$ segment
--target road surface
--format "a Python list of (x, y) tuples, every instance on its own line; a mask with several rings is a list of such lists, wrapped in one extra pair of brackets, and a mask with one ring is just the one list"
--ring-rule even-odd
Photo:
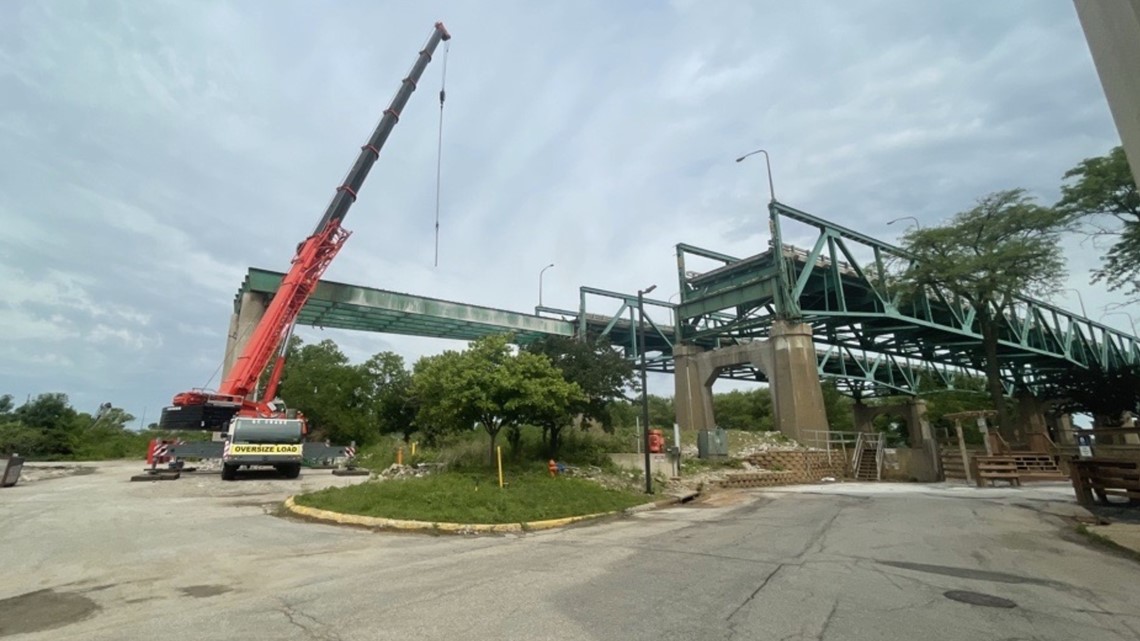
[[(100, 464), (93, 474), (43, 480), (0, 491), (0, 636), (27, 641), (124, 641), (162, 638), (337, 641), (397, 639), (500, 640), (510, 639), (591, 640), (749, 639), (970, 640), (982, 639), (1133, 640), (1140, 638), (1140, 564), (1088, 547), (1056, 513), (1070, 508), (1071, 492), (1063, 488), (982, 490), (941, 486), (846, 484), (725, 493), (694, 506), (682, 506), (572, 529), (515, 536), (465, 537), (380, 533), (289, 520), (267, 513), (291, 491), (353, 481), (310, 471), (298, 481), (263, 479), (224, 484), (215, 476), (149, 484), (126, 482), (138, 464)], [(1015, 607), (975, 605), (946, 598), (949, 591), (1010, 600)]]

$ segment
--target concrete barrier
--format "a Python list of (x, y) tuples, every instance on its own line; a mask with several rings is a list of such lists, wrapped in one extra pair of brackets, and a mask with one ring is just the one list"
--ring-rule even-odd
[(24, 463), (24, 459), (18, 455), (14, 454), (8, 458), (4, 467), (4, 472), (2, 477), (0, 477), (0, 487), (10, 487), (15, 486), (18, 482), (22, 469)]

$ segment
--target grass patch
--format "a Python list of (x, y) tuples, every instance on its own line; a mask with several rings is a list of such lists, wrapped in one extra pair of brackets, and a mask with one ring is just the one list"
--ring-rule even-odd
[(339, 512), (377, 517), (437, 522), (468, 523), (518, 523), (619, 510), (647, 502), (645, 494), (608, 489), (586, 480), (562, 477), (554, 478), (535, 472), (512, 473), (507, 488), (500, 489), (494, 474), (451, 472), (415, 479), (372, 482), (340, 488), (332, 488), (297, 496), (294, 501), (300, 505)]
[(701, 459), (694, 457), (689, 457), (682, 460), (682, 474), (698, 474), (704, 472), (724, 470), (739, 470), (743, 468), (740, 460), (731, 458), (717, 458)]
[(1075, 528), (1077, 533), (1083, 537), (1094, 546), (1130, 559), (1133, 561), (1140, 563), (1140, 553), (1127, 547), (1121, 546), (1108, 537), (1092, 531), (1084, 523), (1080, 523)]

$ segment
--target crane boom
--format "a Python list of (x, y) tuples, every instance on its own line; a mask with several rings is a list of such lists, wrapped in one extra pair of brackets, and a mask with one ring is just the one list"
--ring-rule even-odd
[[(351, 234), (340, 226), (345, 216), (357, 198), (364, 182), (439, 43), (450, 39), (450, 35), (442, 23), (436, 23), (428, 40), (382, 116), (377, 126), (332, 199), (312, 234), (299, 245), (290, 268), (265, 312), (216, 394), (199, 391), (184, 392), (175, 396), (170, 410), (185, 410), (196, 406), (226, 408), (221, 412), (186, 412), (177, 417), (172, 413), (170, 424), (185, 427), (196, 422), (198, 427), (212, 427), (222, 417), (227, 419), (235, 412), (258, 416), (271, 416), (275, 410), (269, 406), (281, 367), (275, 367), (265, 398), (250, 399), (257, 389), (258, 380), (282, 345), (323, 273)], [(212, 422), (204, 413), (216, 417)], [(164, 411), (163, 418), (166, 423), (168, 411)]]

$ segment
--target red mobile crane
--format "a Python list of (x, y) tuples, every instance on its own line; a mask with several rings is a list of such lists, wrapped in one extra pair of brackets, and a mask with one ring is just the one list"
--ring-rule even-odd
[[(282, 373), (287, 342), (298, 316), (325, 270), (351, 233), (340, 226), (359, 193), (361, 187), (439, 43), (451, 37), (442, 23), (436, 23), (431, 35), (367, 143), (361, 147), (361, 152), (311, 235), (299, 245), (291, 265), (266, 311), (217, 392), (194, 390), (175, 395), (172, 404), (163, 410), (160, 426), (167, 429), (203, 429), (228, 432), (223, 461), (229, 461), (232, 454), (258, 457), (257, 463), (291, 468), (294, 458), (299, 473), (300, 437), (282, 436), (282, 427), (299, 426), (302, 434), (306, 431), (303, 420), (285, 409), (275, 398)], [(258, 381), (276, 354), (276, 359), (264, 391), (257, 397)], [(241, 438), (232, 423), (235, 416), (243, 421), (248, 438)], [(259, 440), (290, 445), (255, 444)], [(252, 459), (232, 459), (248, 465)], [(222, 468), (227, 471), (237, 468), (235, 464)], [(260, 429), (262, 438), (255, 433)]]

